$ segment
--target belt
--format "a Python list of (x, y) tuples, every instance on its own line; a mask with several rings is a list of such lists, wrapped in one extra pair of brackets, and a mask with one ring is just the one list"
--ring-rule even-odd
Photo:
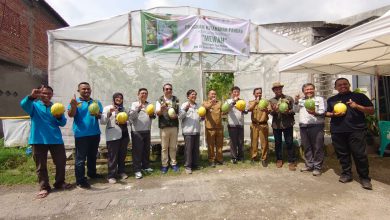
[(252, 124), (257, 125), (266, 125), (269, 123), (265, 122), (253, 122), (252, 120)]

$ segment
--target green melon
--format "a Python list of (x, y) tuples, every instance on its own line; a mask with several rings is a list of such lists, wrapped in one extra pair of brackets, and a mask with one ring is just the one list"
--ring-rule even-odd
[(88, 111), (89, 111), (91, 115), (98, 115), (100, 110), (99, 108), (99, 104), (98, 106), (97, 102), (95, 102), (91, 103), (88, 107)]
[(309, 98), (310, 99), (306, 99), (304, 103), (304, 107), (308, 110), (313, 111), (315, 110), (315, 101), (313, 99)]
[(258, 107), (262, 110), (267, 108), (269, 104), (268, 100), (264, 99), (261, 99), (259, 102)]
[(281, 102), (278, 107), (279, 111), (279, 112), (284, 113), (288, 110), (288, 104), (285, 102)]
[(230, 107), (228, 103), (224, 103), (222, 106), (221, 110), (223, 110), (221, 111), (225, 113), (229, 111), (229, 107)]

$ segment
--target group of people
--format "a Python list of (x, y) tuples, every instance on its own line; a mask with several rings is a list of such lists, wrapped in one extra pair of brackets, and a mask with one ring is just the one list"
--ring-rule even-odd
[[(75, 140), (75, 173), (77, 187), (88, 189), (90, 185), (85, 175), (85, 161), (87, 161), (87, 177), (92, 178), (104, 178), (96, 170), (96, 162), (101, 132), (98, 123), (106, 125), (105, 133), (108, 152), (108, 183), (116, 183), (118, 179), (126, 179), (125, 162), (130, 136), (132, 141), (132, 158), (135, 178), (140, 179), (145, 172), (153, 172), (149, 162), (151, 139), (151, 122), (157, 117), (161, 140), (161, 173), (167, 173), (170, 167), (174, 172), (180, 171), (176, 157), (179, 122), (180, 120), (185, 144), (184, 155), (185, 159), (184, 167), (187, 174), (198, 168), (200, 135), (200, 122), (204, 120), (209, 165), (213, 167), (224, 164), (222, 152), (223, 142), (222, 116), (227, 114), (230, 140), (231, 163), (235, 164), (244, 160), (244, 115), (251, 113), (250, 135), (251, 139), (250, 156), (252, 164), (259, 160), (263, 167), (268, 167), (268, 118), (272, 116), (272, 129), (275, 141), (276, 167), (283, 167), (282, 149), (283, 139), (287, 147), (288, 170), (295, 171), (297, 159), (293, 139), (294, 114), (299, 112), (299, 124), (302, 147), (304, 147), (305, 167), (301, 168), (301, 172), (311, 172), (315, 176), (320, 176), (324, 157), (324, 129), (325, 117), (331, 117), (331, 139), (342, 169), (339, 181), (345, 183), (352, 181), (351, 156), (353, 157), (363, 188), (373, 189), (369, 178), (368, 161), (365, 151), (365, 114), (374, 114), (373, 103), (363, 94), (351, 92), (349, 80), (341, 77), (335, 81), (335, 88), (339, 93), (326, 101), (321, 97), (315, 95), (315, 86), (309, 82), (302, 86), (303, 97), (298, 95), (293, 98), (283, 93), (283, 84), (276, 82), (271, 85), (275, 96), (269, 100), (265, 108), (259, 105), (262, 99), (262, 88), (254, 88), (253, 97), (244, 110), (236, 105), (240, 100), (240, 87), (234, 86), (231, 90), (231, 97), (224, 103), (217, 99), (216, 90), (208, 90), (208, 99), (201, 104), (197, 103), (197, 92), (192, 89), (187, 92), (187, 100), (180, 105), (179, 100), (173, 93), (173, 86), (167, 82), (163, 87), (163, 94), (155, 104), (155, 111), (152, 115), (147, 111), (148, 103), (148, 91), (145, 87), (138, 90), (138, 100), (131, 103), (128, 110), (123, 104), (124, 96), (120, 93), (113, 94), (112, 104), (105, 107), (97, 100), (91, 98), (91, 86), (86, 82), (79, 83), (78, 88), (79, 97), (74, 96), (69, 102), (67, 114), (73, 119), (73, 129)], [(54, 116), (51, 112), (53, 89), (48, 86), (35, 89), (21, 101), (21, 107), (31, 116), (31, 131), (29, 143), (32, 147), (40, 188), (38, 198), (45, 198), (51, 190), (47, 170), (47, 154), (49, 150), (56, 169), (54, 188), (67, 189), (73, 186), (65, 182), (65, 149), (60, 128), (66, 124), (67, 120), (63, 113)], [(346, 112), (339, 113), (334, 111), (334, 107), (339, 101), (347, 105)], [(116, 116), (123, 112), (128, 115), (128, 123), (118, 123)], [(306, 99), (313, 99), (316, 108), (308, 110), (305, 106)], [(94, 103), (100, 110), (93, 113), (88, 109)], [(201, 116), (198, 112), (200, 108), (206, 108), (206, 114)], [(281, 110), (281, 103), (287, 104), (287, 109)], [(259, 140), (261, 145), (261, 152), (258, 152)]]

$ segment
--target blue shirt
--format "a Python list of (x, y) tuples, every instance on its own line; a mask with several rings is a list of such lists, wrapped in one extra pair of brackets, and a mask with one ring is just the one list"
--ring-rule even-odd
[[(90, 104), (94, 103), (92, 102), (97, 102), (99, 107), (99, 112), (102, 113), (103, 109), (102, 105), (100, 101), (91, 99), (88, 101), (78, 98), (75, 100), (79, 103), (77, 107), (76, 113), (74, 117), (73, 127), (73, 131), (76, 138), (96, 135), (100, 135), (101, 133), (99, 125), (99, 122), (97, 117), (90, 115), (88, 108)], [(69, 110), (71, 106), (69, 104), (68, 106), (68, 110)]]
[(29, 144), (64, 144), (59, 126), (63, 127), (66, 123), (66, 119), (63, 114), (60, 119), (55, 118), (51, 113), (50, 109), (53, 103), (47, 106), (40, 100), (36, 100), (30, 99), (27, 95), (21, 102), (20, 104), (24, 111), (30, 115), (31, 119), (31, 127), (29, 140)]

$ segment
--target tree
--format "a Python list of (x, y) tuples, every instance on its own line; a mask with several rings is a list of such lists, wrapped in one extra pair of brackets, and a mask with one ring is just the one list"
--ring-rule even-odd
[(234, 77), (233, 73), (210, 73), (207, 77), (206, 86), (207, 92), (212, 89), (216, 91), (218, 99), (222, 101), (226, 100), (229, 96), (230, 90), (234, 83)]

